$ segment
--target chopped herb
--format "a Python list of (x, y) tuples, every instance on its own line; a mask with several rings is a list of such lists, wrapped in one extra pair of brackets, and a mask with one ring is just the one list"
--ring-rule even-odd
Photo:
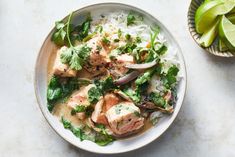
[(130, 88), (127, 88), (122, 91), (136, 103), (139, 103), (141, 99), (141, 97), (140, 92), (138, 88), (135, 90), (134, 90)]
[(120, 105), (116, 105), (115, 108), (115, 112), (116, 114), (120, 114), (123, 106), (122, 105), (121, 103)]
[(142, 41), (140, 37), (138, 35), (135, 40), (137, 44), (138, 43), (141, 43)]
[(177, 81), (176, 78), (177, 75), (179, 71), (178, 67), (176, 65), (172, 65), (174, 66), (170, 67), (165, 75), (163, 75), (162, 79), (164, 86), (168, 89), (170, 89), (172, 85), (173, 84)]
[(102, 40), (103, 43), (107, 45), (111, 44), (110, 43), (110, 39), (109, 41), (107, 37), (103, 37)]
[(102, 50), (102, 46), (97, 45), (96, 48), (97, 51), (101, 51)]
[(134, 24), (134, 23), (136, 19), (132, 12), (130, 12), (127, 16), (127, 26), (128, 26), (132, 24)]
[(134, 111), (135, 116), (140, 117), (141, 116), (139, 112), (138, 111)]
[(118, 38), (121, 38), (122, 34), (122, 33), (121, 29), (118, 29)]
[(119, 39), (114, 39), (114, 42), (119, 42), (121, 40)]
[(154, 92), (153, 92), (151, 94), (150, 92), (149, 98), (155, 105), (161, 107), (165, 108), (165, 107), (167, 103), (163, 97), (158, 93)]
[(71, 114), (71, 115), (75, 115), (77, 113), (81, 112), (85, 112), (86, 108), (86, 106), (84, 105), (79, 105), (74, 108), (76, 109), (72, 109)]
[(95, 28), (95, 32), (97, 32), (102, 33), (103, 29), (104, 28), (100, 25)]
[(89, 89), (88, 94), (88, 98), (89, 102), (93, 104), (97, 103), (102, 95), (101, 91), (99, 91), (101, 90), (96, 87), (91, 87), (93, 88)]
[(113, 50), (109, 53), (109, 57), (111, 60), (116, 59), (117, 56), (121, 54), (121, 51), (119, 49), (115, 49)]
[(77, 113), (81, 112), (85, 112), (86, 116), (90, 116), (94, 109), (93, 107), (89, 105), (90, 106), (81, 105), (79, 105), (75, 107), (76, 108), (71, 111), (71, 115), (75, 115)]
[(96, 80), (95, 83), (98, 89), (104, 94), (106, 92), (116, 88), (114, 84), (113, 79), (111, 76), (106, 77), (104, 80)]
[(148, 70), (140, 76), (135, 80), (135, 84), (138, 86), (144, 84), (144, 83), (149, 81), (151, 78), (153, 74), (155, 69), (153, 68), (152, 68)]
[(137, 46), (135, 43), (129, 42), (124, 46), (122, 46), (118, 48), (121, 52), (122, 53), (132, 53), (133, 51)]
[(155, 42), (155, 40), (160, 31), (159, 27), (155, 27), (153, 35), (151, 32), (150, 37), (150, 45), (153, 50), (154, 50)]
[(126, 40), (130, 40), (131, 39), (131, 35), (130, 34), (126, 34), (125, 36)]

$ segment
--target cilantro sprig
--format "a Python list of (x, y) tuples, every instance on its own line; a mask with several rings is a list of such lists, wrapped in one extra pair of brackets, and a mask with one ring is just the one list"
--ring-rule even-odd
[[(72, 43), (69, 35), (68, 35), (70, 31), (70, 26), (71, 20), (73, 13), (73, 12), (69, 15), (66, 29), (67, 39), (68, 42), (70, 47), (66, 49), (63, 50), (60, 56), (61, 62), (69, 65), (71, 69), (77, 70), (81, 70), (84, 63), (88, 58), (91, 50), (88, 46), (84, 44), (85, 45), (80, 45), (75, 47)], [(87, 25), (86, 28), (88, 27)]]

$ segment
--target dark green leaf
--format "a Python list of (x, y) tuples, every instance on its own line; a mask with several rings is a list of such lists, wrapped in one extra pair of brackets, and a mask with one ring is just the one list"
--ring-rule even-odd
[(176, 79), (177, 73), (178, 75), (179, 70), (177, 66), (173, 65), (173, 66), (169, 68), (168, 72), (164, 75), (163, 75), (162, 79), (163, 83), (167, 89), (170, 89), (172, 85), (173, 84), (177, 81)]
[(65, 24), (61, 21), (57, 21), (55, 24), (56, 29), (52, 36), (52, 41), (57, 45), (61, 46), (65, 44), (65, 41), (64, 43), (65, 39), (66, 35), (67, 35), (65, 30), (66, 24)]
[(99, 91), (101, 90), (96, 87), (93, 87), (89, 89), (88, 94), (88, 98), (89, 102), (93, 104), (97, 103), (102, 95), (101, 91)]
[(165, 99), (158, 93), (151, 92), (153, 93), (150, 93), (149, 97), (152, 102), (157, 106), (161, 107), (165, 107), (166, 103)]
[(136, 79), (135, 84), (138, 86), (144, 84), (144, 83), (149, 81), (151, 78), (154, 72), (154, 68), (152, 68), (148, 70)]
[(127, 26), (131, 25), (132, 23), (133, 25), (136, 19), (134, 15), (132, 15), (134, 14), (130, 12), (127, 16)]
[(110, 39), (109, 41), (107, 37), (103, 37), (102, 40), (103, 43), (107, 45), (111, 44), (110, 43)]

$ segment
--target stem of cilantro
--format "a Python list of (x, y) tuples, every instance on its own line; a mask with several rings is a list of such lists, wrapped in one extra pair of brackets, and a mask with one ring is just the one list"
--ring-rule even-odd
[(73, 46), (70, 39), (69, 35), (70, 31), (69, 33), (70, 29), (70, 26), (71, 18), (73, 14), (73, 12), (71, 12), (68, 18), (67, 25), (66, 34), (67, 32), (67, 39), (69, 43), (70, 47), (74, 47)]

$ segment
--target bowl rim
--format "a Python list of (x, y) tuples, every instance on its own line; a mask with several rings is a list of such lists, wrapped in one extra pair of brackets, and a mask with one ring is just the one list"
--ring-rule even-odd
[[(187, 28), (189, 32), (190, 35), (196, 44), (204, 50), (210, 54), (218, 57), (229, 58), (235, 57), (235, 52), (228, 51), (224, 51), (224, 52), (219, 50), (215, 50), (217, 51), (217, 53), (213, 53), (209, 48), (214, 44), (212, 42), (212, 45), (206, 48), (207, 47), (204, 47), (198, 43), (198, 42), (194, 37), (192, 33), (195, 31), (190, 30), (190, 23), (192, 20), (190, 20), (191, 15), (189, 14), (192, 12), (193, 12), (192, 9), (192, 5), (194, 4), (191, 4), (197, 0), (191, 0), (188, 8), (187, 15), (187, 22), (188, 28)], [(194, 21), (195, 15), (195, 13), (193, 13), (193, 16), (194, 16), (193, 19)], [(195, 32), (197, 35), (201, 35), (200, 34), (196, 32), (196, 29)], [(195, 29), (195, 24), (196, 23), (192, 24)], [(200, 5), (197, 7), (198, 8)], [(226, 54), (228, 55), (225, 55)]]
[[(187, 88), (187, 71), (184, 57), (182, 51), (181, 47), (179, 46), (178, 42), (175, 42), (175, 44), (179, 50), (177, 53), (180, 57), (183, 64), (182, 68), (185, 74), (184, 81), (184, 85), (182, 97), (182, 101), (180, 104), (178, 111), (175, 116), (171, 121), (164, 129), (161, 133), (150, 141), (138, 146), (138, 147), (133, 148), (126, 151), (122, 151), (108, 152), (104, 152), (96, 151), (89, 149), (82, 148), (77, 145), (70, 140), (70, 139), (65, 136), (61, 135), (53, 126), (47, 117), (47, 113), (46, 112), (43, 108), (42, 106), (46, 104), (41, 103), (40, 100), (38, 91), (36, 74), (38, 66), (39, 58), (40, 54), (41, 56), (43, 46), (50, 35), (54, 30), (55, 26), (54, 26), (44, 39), (37, 55), (34, 68), (34, 92), (36, 97), (37, 103), (44, 117), (49, 125), (54, 131), (58, 135), (64, 140), (66, 141), (77, 148), (90, 152), (100, 154), (118, 154), (122, 153), (129, 152), (142, 148), (151, 143), (162, 136), (165, 133), (175, 120), (178, 115), (183, 104), (185, 99)], [(129, 4), (118, 2), (99, 2), (101, 3), (96, 3), (88, 4), (73, 11), (74, 12), (91, 7), (93, 7), (105, 5), (120, 5), (132, 8), (134, 10), (140, 11), (158, 21), (164, 26), (170, 37), (172, 37), (174, 41), (178, 41), (175, 38), (167, 28), (153, 15), (144, 10), (143, 10), (138, 7)], [(61, 19), (64, 20), (68, 15)]]

